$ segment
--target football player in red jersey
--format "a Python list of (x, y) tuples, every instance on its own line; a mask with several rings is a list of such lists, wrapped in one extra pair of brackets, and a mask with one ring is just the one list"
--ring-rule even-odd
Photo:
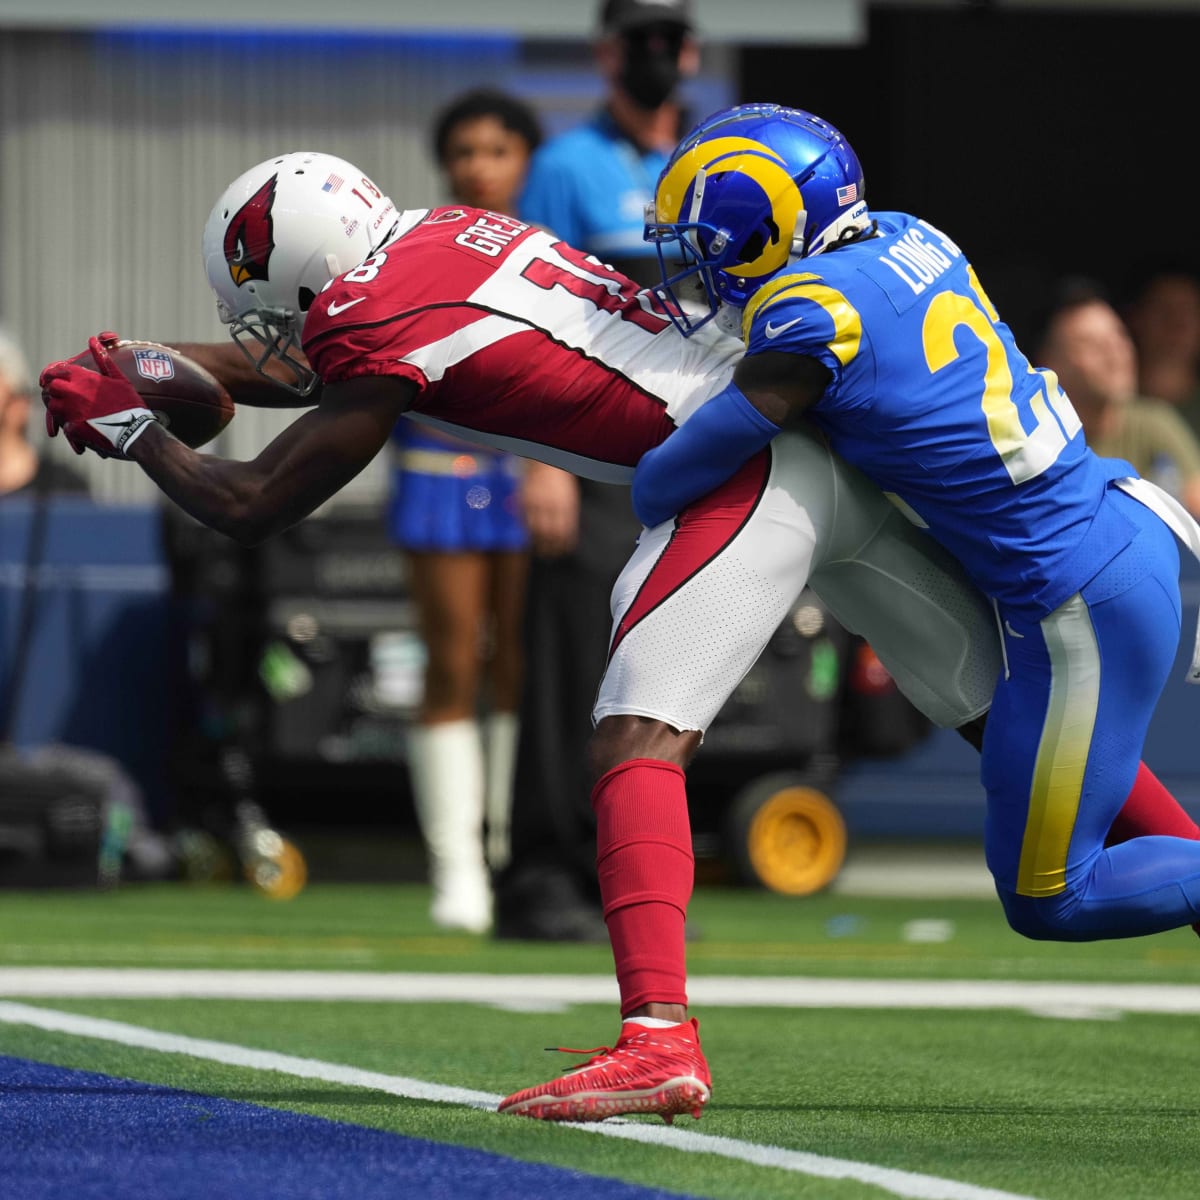
[[(654, 295), (550, 235), (501, 214), (459, 207), (401, 212), (353, 165), (320, 154), (293, 154), (260, 164), (234, 182), (215, 206), (204, 235), (205, 267), (238, 347), (181, 346), (219, 376), (240, 403), (315, 403), (249, 463), (191, 452), (151, 419), (115, 455), (134, 460), (173, 500), (199, 520), (246, 543), (256, 542), (301, 520), (353, 478), (382, 448), (400, 416), (602, 479), (628, 483), (639, 458), (687, 420), (727, 422), (727, 440), (760, 439), (723, 400), (742, 345), (712, 326), (680, 339)], [(866, 636), (905, 693), (939, 725), (970, 728), (988, 707), (1000, 660), (991, 614), (955, 564), (813, 434), (797, 429), (750, 456), (732, 479), (670, 521), (643, 533), (613, 593), (614, 629), (609, 663), (599, 690), (591, 752), (601, 888), (625, 1020), (619, 1041), (580, 1070), (507, 1098), (501, 1110), (547, 1119), (593, 1120), (621, 1112), (700, 1113), (712, 1082), (686, 1004), (684, 918), (694, 875), (683, 771), (706, 728), (807, 583), (844, 626)], [(91, 339), (101, 373), (55, 363), (41, 377), (50, 425), (76, 447), (114, 455), (118, 427), (146, 413), (137, 395), (107, 367), (104, 345)], [(1131, 836), (1145, 811), (1157, 832), (1190, 823), (1147, 771), (1140, 806), (1119, 836)]]

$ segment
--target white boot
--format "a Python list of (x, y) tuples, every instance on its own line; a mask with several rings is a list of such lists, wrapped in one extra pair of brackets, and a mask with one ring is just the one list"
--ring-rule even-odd
[(498, 712), (487, 716), (484, 725), (485, 785), (484, 798), (484, 812), (486, 827), (486, 855), (492, 871), (501, 871), (511, 859), (511, 842), (510, 833), (513, 785), (519, 728), (516, 713)]
[(461, 720), (429, 725), (417, 725), (408, 731), (408, 763), (416, 812), (426, 846), (433, 893), (430, 914), (435, 925), (483, 933), (492, 923), (492, 901), (490, 881), (483, 848), (483, 755), (479, 729), (473, 720)]

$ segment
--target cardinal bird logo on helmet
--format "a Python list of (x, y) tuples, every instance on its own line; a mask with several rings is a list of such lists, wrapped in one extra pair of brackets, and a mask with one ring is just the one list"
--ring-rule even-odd
[(272, 212), (276, 190), (277, 175), (273, 175), (230, 219), (224, 237), (224, 254), (233, 281), (239, 287), (251, 279), (267, 281), (270, 257), (275, 248)]

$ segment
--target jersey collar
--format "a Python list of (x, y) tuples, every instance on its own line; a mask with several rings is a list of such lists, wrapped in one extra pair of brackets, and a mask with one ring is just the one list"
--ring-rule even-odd
[(405, 210), (400, 213), (391, 235), (388, 240), (389, 243), (394, 242), (409, 232), (425, 219), (432, 210), (426, 207), (425, 209)]

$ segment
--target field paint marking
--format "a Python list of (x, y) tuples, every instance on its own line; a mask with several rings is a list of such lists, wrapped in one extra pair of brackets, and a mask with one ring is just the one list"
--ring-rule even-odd
[[(167, 1053), (180, 1054), (230, 1065), (381, 1091), (407, 1098), (464, 1105), (493, 1111), (503, 1097), (468, 1089), (438, 1085), (402, 1076), (392, 1076), (328, 1062), (169, 1033), (115, 1021), (0, 1001), (0, 1023), (23, 1025)], [(908, 1200), (1030, 1200), (1034, 1198), (927, 1175), (715, 1136), (680, 1129), (610, 1119), (604, 1123), (571, 1124), (571, 1129), (697, 1153), (707, 1153), (752, 1164), (815, 1177), (852, 1180), (872, 1185)]]
[[(227, 999), (477, 1003), (526, 1011), (553, 1011), (575, 1003), (618, 1004), (616, 980), (608, 975), (510, 975), (435, 973), (72, 968), (0, 968), (0, 996), (35, 998), (216, 998)], [(735, 977), (693, 976), (688, 982), (689, 1001), (693, 1007), (855, 1008), (876, 1009), (1015, 1009), (1043, 1016), (1110, 1018), (1123, 1012), (1200, 1014), (1200, 985), (1077, 983), (947, 980), (877, 980), (783, 977)]]

